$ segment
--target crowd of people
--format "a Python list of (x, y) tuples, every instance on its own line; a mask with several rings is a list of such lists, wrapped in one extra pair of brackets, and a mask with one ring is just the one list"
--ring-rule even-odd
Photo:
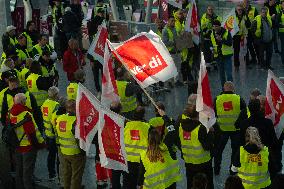
[[(127, 158), (128, 172), (103, 168), (100, 164), (98, 141), (97, 134), (92, 141), (96, 148), (96, 174), (97, 188), (106, 188), (109, 180), (111, 189), (132, 189), (141, 188), (170, 189), (177, 188), (177, 183), (182, 180), (181, 170), (183, 165), (179, 161), (178, 150), (184, 163), (186, 181), (188, 189), (214, 189), (214, 176), (220, 175), (223, 151), (229, 139), (231, 140), (231, 155), (229, 167), (223, 167), (230, 175), (226, 180), (224, 189), (272, 188), (284, 188), (284, 177), (282, 173), (282, 149), (284, 133), (277, 139), (272, 121), (265, 117), (265, 98), (258, 89), (252, 89), (248, 104), (240, 95), (236, 94), (232, 76), (232, 58), (237, 71), (240, 65), (240, 42), (245, 38), (247, 39), (248, 53), (243, 57), (249, 69), (252, 64), (259, 64), (261, 69), (271, 69), (272, 44), (276, 53), (280, 53), (284, 58), (284, 0), (280, 3), (270, 0), (260, 9), (260, 13), (246, 0), (236, 6), (236, 13), (240, 30), (235, 36), (231, 36), (230, 32), (221, 26), (221, 17), (214, 14), (214, 6), (208, 6), (200, 21), (202, 45), (195, 44), (191, 47), (177, 50), (175, 39), (184, 34), (184, 24), (187, 13), (191, 6), (189, 1), (183, 0), (183, 9), (173, 10), (166, 25), (160, 20), (156, 19), (157, 31), (175, 61), (180, 75), (168, 82), (170, 88), (189, 84), (189, 96), (182, 113), (176, 119), (168, 116), (163, 102), (157, 102), (151, 119), (145, 120), (146, 109), (141, 96), (142, 90), (116, 59), (114, 69), (120, 102), (111, 102), (110, 110), (127, 118), (124, 128), (124, 141)], [(81, 149), (75, 136), (76, 118), (76, 97), (79, 83), (84, 83), (86, 79), (84, 68), (86, 61), (90, 62), (94, 76), (94, 84), (99, 96), (101, 88), (100, 74), (103, 66), (93, 57), (87, 56), (82, 47), (81, 27), (83, 18), (80, 4), (63, 5), (61, 1), (53, 0), (54, 49), (49, 43), (48, 36), (38, 32), (33, 21), (28, 21), (24, 32), (17, 34), (14, 26), (8, 26), (2, 38), (3, 51), (1, 59), (0, 78), (0, 97), (2, 140), (1, 144), (5, 155), (1, 157), (0, 183), (4, 188), (33, 189), (39, 180), (34, 174), (38, 150), (48, 149), (48, 154), (46, 158), (48, 178), (50, 182), (58, 182), (60, 187), (66, 189), (83, 189), (82, 180), (86, 162), (86, 153)], [(196, 69), (200, 60), (200, 50), (202, 50), (206, 63), (211, 65), (215, 62), (219, 71), (222, 91), (214, 100), (214, 108), (217, 120), (213, 127), (208, 128), (199, 121), (199, 115), (196, 109)], [(107, 17), (103, 4), (99, 0), (88, 26), (91, 41), (96, 34), (99, 26)], [(61, 61), (69, 83), (64, 97), (59, 95), (58, 83), (61, 79), (55, 65)], [(281, 52), (278, 50), (278, 33), (281, 40)], [(9, 173), (16, 172), (14, 177)]]

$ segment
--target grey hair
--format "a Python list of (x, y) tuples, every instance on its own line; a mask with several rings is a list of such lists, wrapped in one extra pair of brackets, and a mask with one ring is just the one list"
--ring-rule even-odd
[(24, 93), (19, 93), (15, 95), (14, 100), (14, 104), (21, 104), (25, 105), (26, 101), (26, 97)]
[(259, 133), (258, 129), (255, 127), (253, 127), (251, 126), (247, 128), (245, 136), (246, 144), (255, 144), (259, 149), (263, 149), (264, 145), (262, 143)]
[(188, 98), (187, 104), (192, 105), (196, 105), (197, 94), (191, 94)]
[(58, 98), (59, 93), (59, 89), (55, 86), (53, 86), (49, 88), (48, 93), (48, 97), (53, 100), (57, 100)]

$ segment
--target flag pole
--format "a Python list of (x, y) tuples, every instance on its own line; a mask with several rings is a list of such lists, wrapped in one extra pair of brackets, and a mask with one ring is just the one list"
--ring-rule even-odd
[(143, 91), (149, 99), (156, 109), (160, 109), (159, 108), (154, 100), (149, 94), (139, 83), (133, 75), (133, 74), (126, 65), (126, 64), (122, 58), (117, 52), (114, 47), (113, 47), (108, 39), (107, 38), (107, 42), (112, 51), (113, 52), (114, 52), (116, 56), (125, 68), (137, 82)]

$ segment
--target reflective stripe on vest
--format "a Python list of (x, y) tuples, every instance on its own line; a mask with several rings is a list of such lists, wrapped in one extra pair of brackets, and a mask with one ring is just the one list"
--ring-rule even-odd
[(217, 117), (217, 121), (222, 131), (236, 131), (236, 129), (234, 125), (240, 113), (240, 96), (235, 94), (222, 94), (218, 96), (217, 97), (216, 101)]
[(67, 114), (63, 114), (58, 117), (56, 123), (57, 121), (56, 128), (56, 132), (58, 136), (60, 148), (62, 154), (67, 155), (75, 155), (80, 153), (81, 151), (73, 133), (72, 134), (73, 125), (76, 120), (76, 117), (74, 116), (70, 116)]
[[(5, 87), (2, 91), (1, 89), (0, 96), (0, 112), (2, 111), (2, 106), (4, 97), (4, 93), (7, 91), (8, 87), (6, 89)], [(1, 114), (0, 114), (0, 118), (1, 118)]]
[(281, 14), (281, 22), (279, 24), (279, 31), (280, 33), (284, 33), (284, 15), (282, 12)]
[(256, 8), (255, 7), (251, 7), (251, 8), (248, 13), (248, 17), (251, 23), (252, 21), (253, 23), (253, 21), (255, 17), (254, 18)]
[[(38, 141), (38, 143), (43, 143), (44, 140), (40, 133), (33, 117), (31, 113), (27, 111), (25, 111), (19, 114), (20, 115), (15, 116), (12, 114), (10, 114), (10, 120), (12, 124), (16, 124), (23, 120), (27, 114), (32, 118), (32, 121), (35, 128), (36, 133), (36, 137)], [(24, 131), (23, 125), (15, 129), (16, 134), (19, 140), (22, 138), (21, 142), (20, 142), (19, 146), (29, 146), (31, 145), (30, 141), (29, 141), (27, 136)], [(23, 136), (24, 134), (24, 138)]]
[(165, 150), (162, 154), (163, 158), (162, 156), (163, 161), (151, 162), (147, 156), (147, 153), (145, 152), (141, 155), (141, 159), (145, 168), (145, 172), (144, 177), (145, 177), (144, 181), (143, 188), (148, 189), (148, 188), (155, 189), (167, 188), (174, 183), (178, 182), (181, 178), (180, 169), (179, 164), (177, 160), (173, 160), (167, 150)]
[(140, 121), (129, 121), (131, 122), (127, 122), (125, 128), (124, 127), (124, 132), (125, 148), (127, 156), (127, 161), (140, 163), (140, 157), (141, 153), (145, 151), (147, 149), (148, 143), (148, 131), (150, 127), (151, 126), (147, 123)]
[(28, 52), (31, 52), (33, 48), (33, 42), (30, 36), (25, 32), (23, 32), (23, 34), (26, 38), (27, 44), (27, 48)]
[[(255, 36), (259, 38), (261, 37), (262, 27), (261, 29), (262, 24), (262, 20), (261, 15), (256, 16), (255, 18), (257, 25), (255, 33)], [(272, 21), (270, 16), (268, 16), (267, 19), (270, 26), (271, 28), (272, 26)]]
[[(168, 34), (168, 38), (170, 42), (174, 42), (174, 35), (172, 31), (171, 32), (171, 28), (170, 30), (167, 26), (166, 29)], [(167, 47), (167, 48), (169, 51), (170, 52), (174, 50), (174, 46), (169, 46), (171, 47)]]
[(268, 149), (269, 148), (265, 147), (257, 154), (251, 154), (247, 152), (244, 148), (245, 147), (240, 147), (240, 161), (241, 167), (238, 168), (238, 175), (242, 180), (243, 186), (247, 189), (265, 188), (270, 185), (271, 181), (270, 182), (270, 177), (268, 171), (268, 165), (269, 159), (268, 161), (269, 154)]
[(28, 89), (34, 96), (37, 102), (37, 105), (40, 106), (41, 106), (46, 99), (47, 99), (48, 95), (47, 96), (47, 91), (41, 90), (38, 89), (36, 82), (37, 80), (40, 76), (40, 75), (32, 73), (32, 74), (29, 75), (26, 80)]
[(78, 83), (70, 83), (67, 88), (67, 99), (69, 100), (73, 99), (71, 100), (76, 100), (78, 87)]
[(120, 99), (122, 107), (122, 111), (120, 112), (129, 112), (135, 110), (137, 106), (137, 101), (135, 96), (134, 95), (129, 97), (126, 97), (125, 93), (126, 87), (128, 83), (127, 81), (116, 81), (118, 92)]
[(43, 118), (45, 130), (45, 133), (48, 138), (55, 138), (55, 135), (53, 127), (51, 122), (52, 116), (52, 115), (57, 109), (59, 105), (59, 103), (55, 101), (48, 99), (43, 103), (42, 107), (41, 105), (41, 110)]
[[(233, 53), (233, 48), (232, 46), (228, 46), (224, 44), (222, 44), (221, 51), (222, 51), (222, 55), (232, 55)], [(214, 56), (215, 58), (218, 57), (218, 46), (215, 39), (214, 32), (211, 32), (211, 40), (214, 50)], [(229, 34), (228, 30), (226, 29), (225, 33), (223, 34), (222, 39), (227, 40), (227, 38)]]
[(180, 123), (179, 132), (179, 136), (181, 143), (181, 147), (183, 155), (184, 160), (186, 163), (197, 164), (201, 164), (207, 162), (211, 159), (210, 152), (204, 150), (198, 138), (199, 128), (200, 130), (200, 125), (190, 132), (187, 132), (183, 130), (181, 125)]

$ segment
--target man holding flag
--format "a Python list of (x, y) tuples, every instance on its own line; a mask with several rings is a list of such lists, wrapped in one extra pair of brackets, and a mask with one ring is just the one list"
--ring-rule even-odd
[(221, 86), (223, 87), (225, 82), (228, 81), (233, 81), (232, 72), (232, 59), (233, 53), (232, 42), (232, 38), (230, 32), (226, 29), (222, 27), (221, 26), (221, 22), (218, 20), (214, 20), (213, 25), (213, 30), (211, 34), (211, 42), (213, 46), (214, 56), (214, 57), (217, 61), (220, 76)]

